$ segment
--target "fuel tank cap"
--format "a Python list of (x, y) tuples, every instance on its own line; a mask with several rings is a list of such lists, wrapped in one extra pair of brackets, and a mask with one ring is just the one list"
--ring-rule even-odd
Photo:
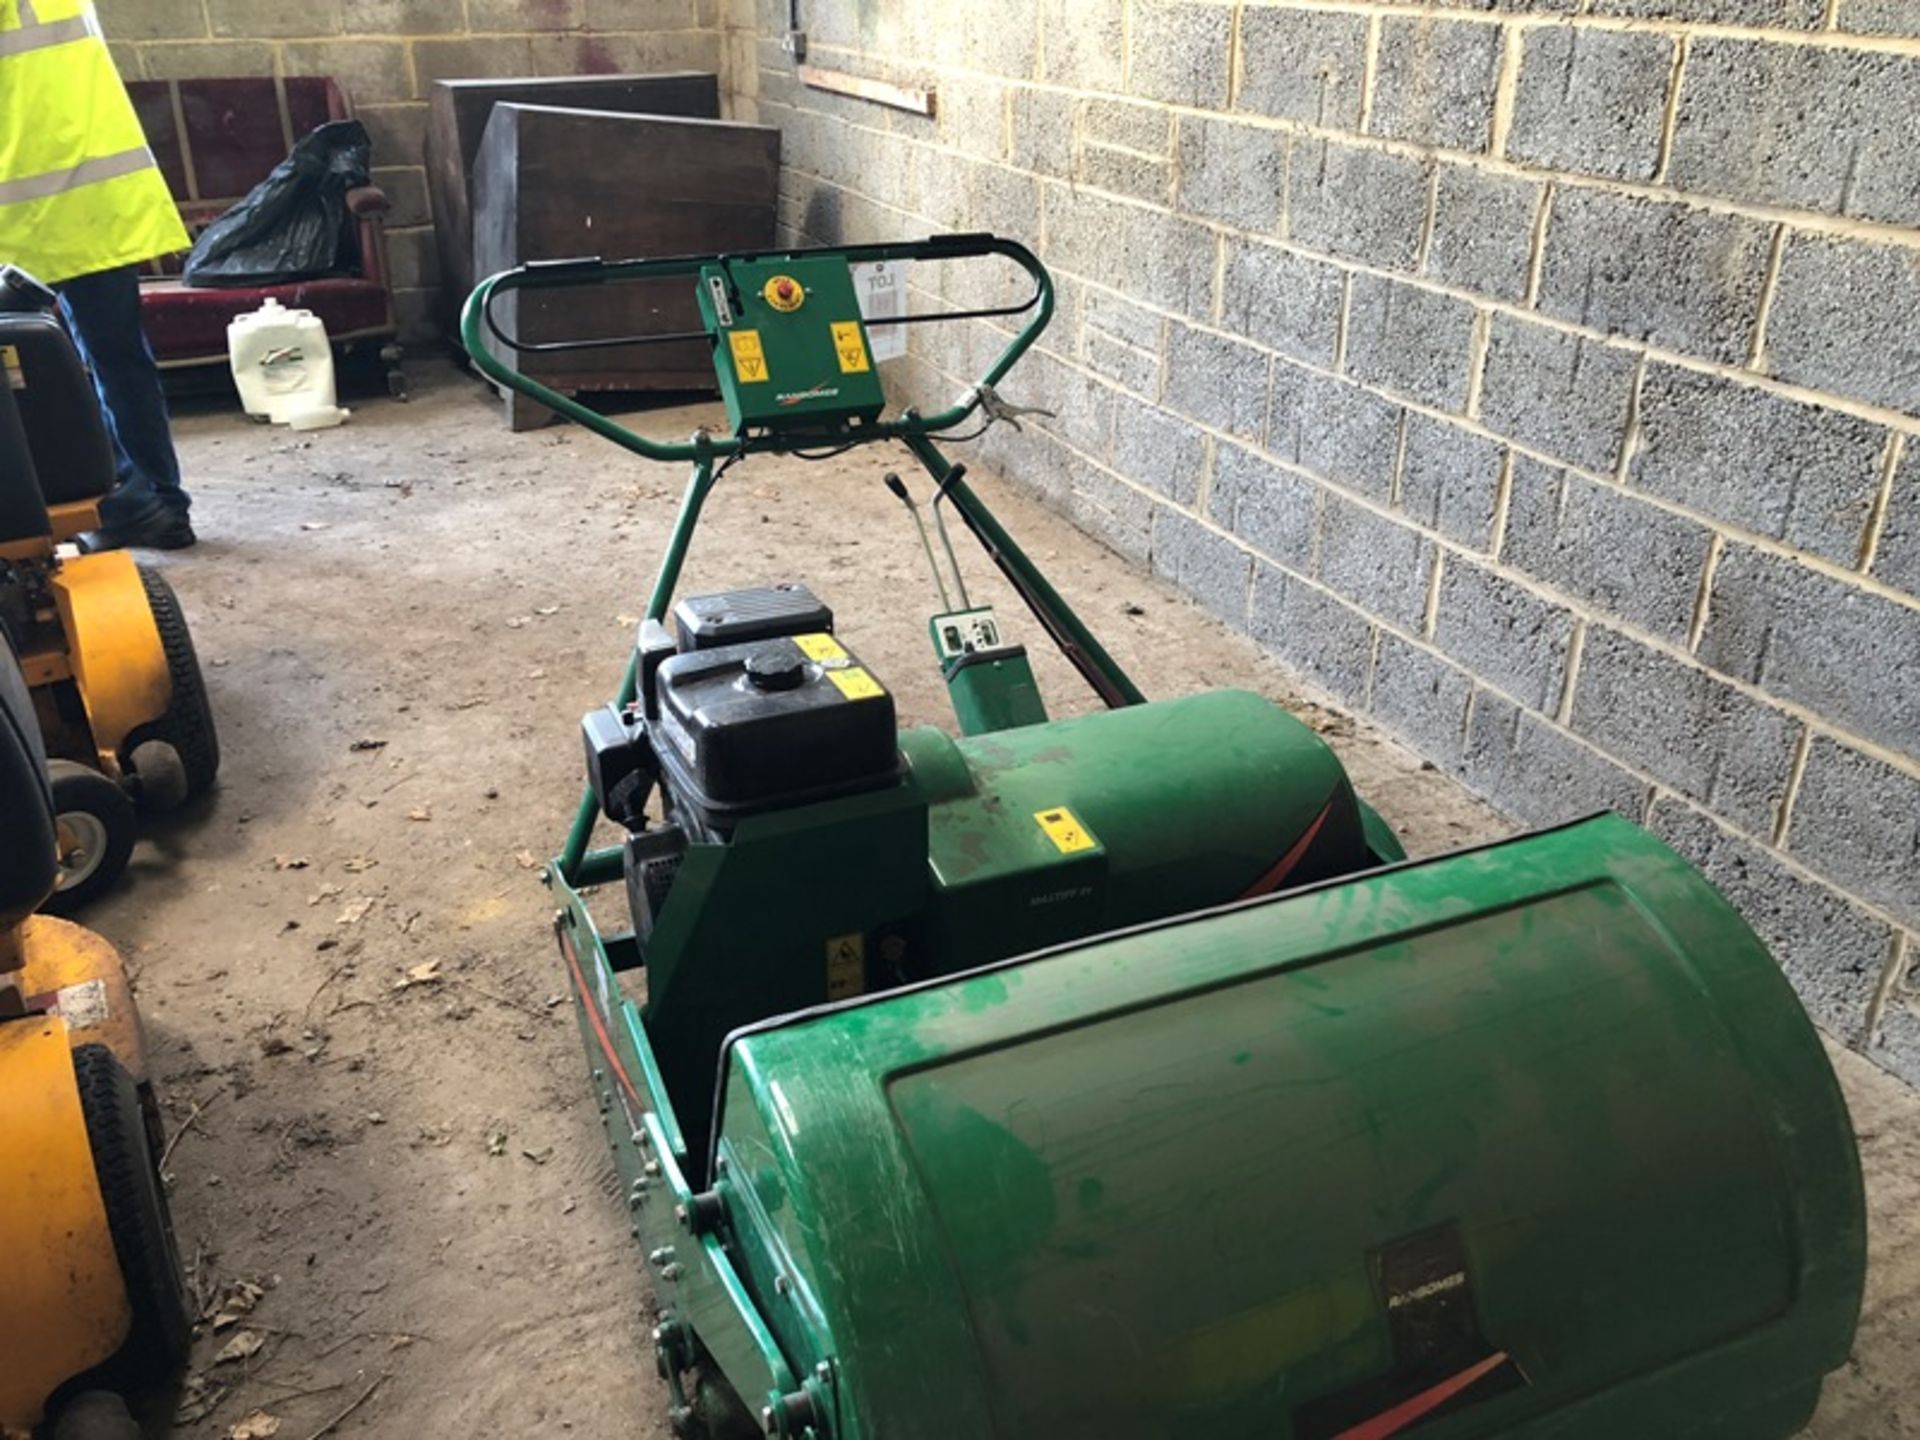
[(747, 656), (743, 666), (749, 686), (762, 691), (785, 691), (797, 688), (804, 682), (806, 661), (791, 643), (759, 647)]

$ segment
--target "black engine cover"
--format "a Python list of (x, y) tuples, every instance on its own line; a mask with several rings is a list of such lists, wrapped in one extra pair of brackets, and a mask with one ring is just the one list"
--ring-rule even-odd
[(679, 654), (661, 663), (654, 677), (657, 718), (648, 729), (675, 807), (690, 809), (701, 828), (723, 832), (748, 815), (892, 784), (899, 774), (896, 713), (892, 695), (829, 634), (813, 633)]

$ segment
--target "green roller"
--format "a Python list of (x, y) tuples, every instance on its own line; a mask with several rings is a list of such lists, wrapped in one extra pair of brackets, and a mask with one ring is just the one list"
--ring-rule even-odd
[[(1860, 1310), (1867, 1247), (1859, 1164), (1844, 1103), (1813, 1025), (1759, 939), (1693, 868), (1640, 828), (1610, 814), (1473, 850), (1410, 861), (1316, 733), (1260, 696), (1236, 689), (1147, 701), (933, 440), (1021, 414), (996, 391), (1052, 314), (1052, 281), (1024, 247), (990, 236), (948, 236), (899, 246), (532, 267), (486, 281), (468, 304), (466, 338), (481, 369), (647, 458), (690, 462), (694, 474), (617, 701), (583, 721), (588, 794), (546, 878), (594, 1086), (656, 1301), (653, 1347), (676, 1435), (824, 1440), (1214, 1440), (1786, 1440), (1811, 1418), (1825, 1374), (1845, 1362)], [(920, 494), (892, 475), (940, 603), (927, 626), (961, 734), (900, 726), (891, 690), (838, 635), (829, 604), (796, 582), (675, 599), (678, 576), (705, 498), (738, 457), (901, 441), (925, 470)], [(477, 342), (498, 293), (666, 277), (695, 286), (733, 430), (667, 445), (638, 436), (517, 373)], [(947, 411), (888, 415), (852, 266), (993, 258), (1032, 278), (1028, 302), (929, 312), (908, 323), (1025, 317), (997, 360)], [(1049, 719), (1025, 650), (969, 595), (950, 532), (971, 536), (1107, 709)], [(588, 850), (603, 819), (620, 841)]]
[(1692, 870), (1638, 829), (1610, 816), (1481, 850), (1085, 942), (925, 988), (738, 1033), (724, 1060), (718, 1189), (782, 1346), (831, 1367), (833, 1434), (960, 1437), (1385, 1436), (1403, 1404), (1441, 1436), (1784, 1438), (1810, 1417), (1823, 1373), (1845, 1361), (1859, 1305), (1864, 1235), (1858, 1168), (1845, 1110), (1815, 1032), (1763, 947)]

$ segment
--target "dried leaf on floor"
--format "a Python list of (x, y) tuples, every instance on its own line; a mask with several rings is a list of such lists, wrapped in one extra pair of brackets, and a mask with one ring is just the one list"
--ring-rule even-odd
[(263, 1288), (249, 1281), (241, 1280), (229, 1284), (219, 1299), (216, 1311), (211, 1319), (211, 1327), (217, 1332), (230, 1328), (252, 1312), (264, 1293)]
[(342, 867), (348, 873), (362, 873), (374, 867), (378, 863), (374, 858), (363, 856), (353, 856), (344, 861)]
[(319, 531), (329, 528), (329, 522), (319, 521), (303, 521), (300, 528), (305, 531)]
[(554, 1147), (549, 1146), (537, 1151), (523, 1148), (521, 1152), (522, 1156), (537, 1166), (545, 1166), (555, 1153)]
[(275, 869), (279, 871), (305, 869), (311, 865), (311, 857), (303, 855), (276, 854), (273, 860)]
[(531, 616), (519, 616), (510, 618), (505, 623), (507, 628), (516, 630), (527, 625), (531, 621)]
[(336, 897), (344, 892), (339, 884), (332, 882), (326, 882), (321, 885), (318, 890), (308, 897), (307, 904), (311, 906), (316, 906), (325, 900)]
[(349, 902), (343, 907), (336, 919), (336, 924), (344, 926), (355, 924), (364, 918), (376, 901), (370, 897), (362, 897)]
[(278, 1418), (262, 1410), (255, 1410), (234, 1424), (228, 1432), (228, 1440), (269, 1440), (280, 1433), (281, 1422)]
[(419, 985), (438, 983), (443, 977), (439, 974), (442, 961), (435, 959), (408, 968), (403, 978), (395, 983), (395, 990), (405, 990)]
[(520, 867), (526, 869), (539, 869), (542, 863), (531, 850), (523, 849), (516, 852), (514, 858)]
[(214, 1358), (214, 1364), (233, 1363), (251, 1358), (263, 1348), (265, 1340), (263, 1335), (253, 1330), (243, 1329), (234, 1333), (216, 1354)]
[(431, 808), (427, 806), (419, 806), (409, 811), (407, 817), (410, 821), (425, 822), (432, 820)]
[(561, 607), (557, 605), (551, 605), (536, 607), (535, 614), (542, 617), (550, 617), (558, 613)]
[(375, 751), (385, 748), (389, 743), (386, 739), (364, 737), (352, 741), (349, 747), (350, 752), (364, 752)]
[(624, 627), (630, 628), (636, 626), (640, 623), (640, 617), (622, 613), (615, 616), (616, 623)]
[(505, 1154), (508, 1137), (507, 1131), (503, 1128), (497, 1128), (489, 1132), (487, 1139), (487, 1152), (489, 1156), (498, 1157)]

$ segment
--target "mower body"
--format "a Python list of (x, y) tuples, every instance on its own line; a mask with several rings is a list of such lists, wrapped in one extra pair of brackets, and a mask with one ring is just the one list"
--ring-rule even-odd
[(82, 554), (73, 542), (100, 525), (99, 502), (116, 482), (114, 453), (94, 390), (71, 338), (55, 314), (42, 308), (0, 311), (0, 586), (0, 626), (11, 639), (29, 687), (47, 755), (62, 768), (55, 774), (66, 861), (52, 905), (71, 910), (111, 885), (126, 862), (136, 826), (133, 800), (162, 809), (210, 786), (218, 767), (218, 739), (190, 637), (169, 583), (122, 551)]
[[(1052, 291), (1039, 261), (1009, 241), (962, 235), (898, 247), (633, 263), (497, 276), (468, 305), (469, 349), (487, 372), (647, 455), (690, 458), (696, 470), (618, 700), (583, 724), (589, 789), (566, 847), (545, 873), (599, 1103), (659, 1303), (654, 1352), (681, 1435), (886, 1440), (1161, 1440), (1259, 1434), (1281, 1440), (1782, 1440), (1804, 1426), (1858, 1323), (1866, 1258), (1863, 1188), (1849, 1117), (1815, 1029), (1765, 946), (1695, 870), (1644, 830), (1610, 814), (1455, 855), (1410, 862), (1316, 734), (1259, 696), (1234, 690), (1146, 702), (930, 440), (975, 413), (1046, 321)], [(1038, 620), (1110, 709), (1051, 721), (995, 618), (969, 608), (935, 618), (932, 635), (964, 735), (898, 726), (890, 692), (801, 585), (681, 600), (672, 591), (718, 457), (878, 438), (903, 440)], [(812, 275), (850, 259), (1013, 257), (1035, 278), (1037, 314), (956, 409), (928, 418), (818, 409), (802, 434), (749, 396), (731, 331), (787, 326), (746, 346), (778, 374), (809, 324), (807, 364), (857, 315)], [(735, 433), (671, 450), (627, 433), (508, 369), (476, 342), (494, 288), (658, 276), (698, 278)], [(622, 884), (630, 925), (601, 930), (586, 894)], [(586, 848), (601, 817), (622, 832), (618, 846)]]
[(69, 1380), (103, 1365), (122, 1349), (132, 1317), (96, 1175), (73, 1064), (69, 1031), (62, 1018), (50, 1017), (0, 1022), (0, 1233), (6, 1237), (7, 1271), (0, 1283), (0, 1345), (8, 1359), (0, 1371), (0, 1436), (26, 1436), (40, 1423), (49, 1397)]
[(156, 1156), (162, 1142), (139, 1015), (119, 952), (97, 933), (51, 915), (34, 915), (20, 926), (18, 985), (28, 1014), (0, 1024), (0, 1236), (6, 1237), (7, 1273), (0, 1285), (0, 1352), (9, 1357), (0, 1371), (0, 1435), (25, 1434), (41, 1419), (48, 1400), (69, 1381), (105, 1366), (126, 1350), (135, 1317), (108, 1215), (82, 1093), (76, 1084), (75, 1048), (102, 1045), (137, 1087), (147, 1150)]
[[(720, 830), (697, 774), (728, 722), (703, 732), (693, 768), (661, 765), (663, 821), (635, 832), (623, 870), (639, 928), (609, 951), (572, 894), (560, 920), (607, 1117), (664, 1311), (663, 1352), (699, 1345), (799, 1436), (1203, 1437), (1239, 1433), (1346, 1440), (1430, 1426), (1433, 1436), (1761, 1440), (1798, 1431), (1854, 1332), (1866, 1259), (1862, 1190), (1847, 1113), (1814, 1029), (1764, 946), (1694, 870), (1640, 829), (1611, 816), (1420, 864), (1373, 853), (1344, 771), (1318, 736), (1259, 696), (1229, 689), (963, 739), (910, 728), (883, 783), (844, 771), (845, 792), (738, 815)], [(789, 789), (808, 749), (770, 724), (757, 695), (753, 737)], [(880, 683), (840, 642), (813, 635), (800, 643)], [(648, 869), (671, 831), (689, 835), (666, 878)], [(615, 968), (645, 971), (645, 1005), (626, 997)], [(655, 717), (673, 712), (672, 667), (660, 666)], [(696, 656), (709, 677), (753, 643)], [(672, 745), (658, 717), (630, 743)]]
[(10, 380), (0, 401), (0, 619), (13, 637), (22, 669), (36, 694), (36, 711), (50, 756), (87, 764), (114, 776), (131, 772), (128, 739), (166, 714), (173, 692), (164, 647), (133, 559), (122, 551), (82, 556), (70, 542), (99, 525), (98, 502), (115, 483), (114, 456), (90, 381), (68, 334), (56, 316), (41, 311), (0, 311), (0, 348)]
[(97, 935), (67, 921), (32, 913), (56, 883), (59, 867), (53, 793), (27, 687), (4, 635), (0, 635), (0, 813), (8, 818), (0, 840), (0, 1276), (0, 1437), (33, 1434), (56, 1397), (73, 1397), (72, 1382), (150, 1378), (183, 1357), (191, 1331), (157, 1163), (161, 1135), (138, 1013), (119, 953)]

